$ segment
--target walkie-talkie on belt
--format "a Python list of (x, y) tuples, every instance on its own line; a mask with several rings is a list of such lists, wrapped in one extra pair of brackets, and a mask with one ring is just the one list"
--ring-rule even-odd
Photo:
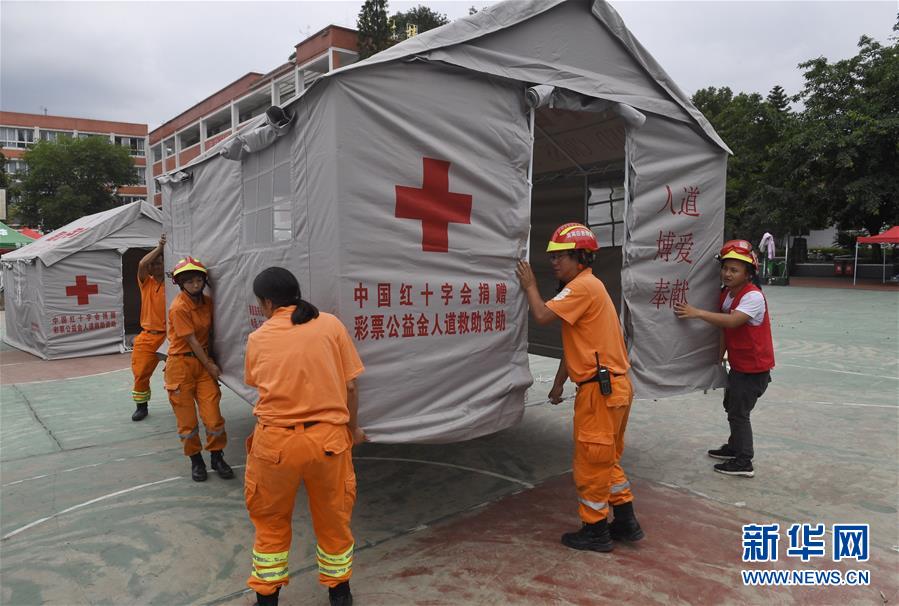
[(611, 377), (609, 370), (605, 367), (600, 365), (598, 356), (598, 352), (595, 352), (596, 362), (598, 370), (597, 377), (600, 387), (601, 393), (604, 395), (608, 395), (612, 394)]

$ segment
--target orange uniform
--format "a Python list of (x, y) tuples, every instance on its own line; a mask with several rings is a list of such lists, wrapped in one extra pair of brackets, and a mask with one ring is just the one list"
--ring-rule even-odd
[(183, 290), (174, 300), (169, 310), (168, 336), (169, 344), (168, 357), (164, 372), (165, 386), (177, 421), (179, 437), (182, 441), (185, 455), (190, 456), (198, 453), (202, 450), (199, 434), (197, 410), (205, 428), (206, 436), (206, 449), (210, 451), (221, 451), (227, 443), (224, 422), (219, 406), (221, 394), (218, 384), (192, 352), (185, 337), (193, 334), (203, 349), (208, 351), (208, 343), (213, 319), (211, 299), (203, 294), (203, 303), (196, 303)]
[(151, 276), (147, 276), (143, 281), (138, 280), (141, 296), (141, 311), (140, 322), (143, 330), (134, 339), (131, 357), (131, 363), (134, 380), (132, 395), (135, 404), (146, 404), (151, 398), (150, 379), (159, 361), (156, 352), (165, 339), (165, 285)]
[[(614, 305), (601, 281), (587, 268), (566, 284), (562, 291), (545, 305), (562, 319), (562, 337), (565, 362), (569, 377), (579, 384), (574, 407), (574, 454), (573, 473), (579, 499), (579, 515), (584, 522), (591, 524), (607, 518), (609, 504), (620, 505), (633, 500), (628, 480), (620, 464), (624, 443), (624, 435), (633, 394), (627, 371), (630, 367), (622, 333)], [(612, 394), (602, 395), (598, 381), (586, 382), (597, 374), (597, 354), (600, 364), (608, 368), (611, 375)]]
[(294, 325), (290, 319), (295, 306), (276, 308), (272, 317), (249, 336), (247, 344), (245, 382), (258, 389), (259, 397), (254, 409), (258, 425), (247, 443), (248, 454), (245, 479), (245, 496), (248, 512), (256, 530), (253, 554), (253, 570), (247, 581), (250, 588), (263, 595), (270, 595), (288, 582), (288, 555), (292, 537), (291, 522), (296, 493), (301, 483), (305, 483), (317, 544), (316, 549), (320, 583), (332, 587), (348, 580), (352, 573), (354, 542), (350, 529), (350, 521), (356, 494), (356, 483), (351, 454), (353, 439), (348, 427), (347, 383), (361, 374), (364, 368), (345, 328), (335, 316), (325, 313), (303, 324)]

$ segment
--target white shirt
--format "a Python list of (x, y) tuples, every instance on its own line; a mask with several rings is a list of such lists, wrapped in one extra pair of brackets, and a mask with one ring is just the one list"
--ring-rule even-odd
[[(741, 300), (736, 310), (745, 314), (750, 317), (748, 323), (752, 326), (758, 326), (762, 324), (766, 310), (765, 300), (761, 292), (757, 291), (752, 291), (745, 294)], [(722, 312), (729, 313), (734, 298), (729, 291), (722, 305)]]

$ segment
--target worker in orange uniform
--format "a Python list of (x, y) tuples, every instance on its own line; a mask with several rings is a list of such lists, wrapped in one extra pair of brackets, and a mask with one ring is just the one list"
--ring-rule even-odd
[[(592, 231), (579, 223), (566, 223), (555, 231), (547, 248), (555, 275), (563, 286), (555, 297), (545, 302), (541, 299), (534, 274), (527, 262), (519, 261), (516, 272), (535, 321), (543, 325), (562, 319), (563, 354), (549, 398), (554, 405), (560, 402), (565, 381), (569, 378), (578, 385), (574, 406), (574, 450), (573, 473), (577, 491), (582, 529), (562, 535), (562, 544), (575, 549), (607, 552), (613, 549), (613, 540), (638, 541), (645, 536), (634, 514), (630, 484), (620, 464), (626, 426), (633, 394), (627, 372), (630, 367), (616, 310), (602, 282), (593, 275), (591, 267), (599, 247)], [(613, 509), (613, 522), (608, 523), (610, 503)]]
[(201, 453), (197, 408), (205, 428), (207, 449), (211, 454), (211, 466), (222, 479), (234, 478), (233, 471), (223, 458), (223, 450), (227, 442), (224, 420), (219, 408), (221, 393), (218, 382), (221, 372), (208, 351), (213, 322), (212, 302), (203, 292), (209, 276), (206, 267), (198, 260), (189, 256), (180, 260), (172, 270), (172, 280), (182, 289), (170, 306), (168, 318), (169, 351), (164, 374), (166, 388), (177, 422), (179, 437), (182, 441), (184, 452), (191, 460), (191, 474), (193, 480), (198, 482), (207, 480), (207, 469)]
[(134, 339), (131, 357), (131, 363), (134, 380), (132, 396), (136, 409), (132, 416), (132, 421), (140, 421), (148, 416), (148, 403), (151, 396), (150, 379), (159, 362), (157, 351), (166, 338), (165, 327), (165, 296), (163, 252), (167, 237), (163, 233), (156, 247), (141, 259), (138, 265), (137, 278), (141, 296), (141, 307), (140, 322), (142, 330)]
[(263, 270), (254, 280), (253, 291), (267, 320), (249, 336), (246, 349), (245, 383), (258, 389), (259, 397), (254, 409), (258, 424), (247, 442), (245, 497), (249, 516), (256, 530), (253, 554), (253, 569), (247, 585), (256, 592), (259, 606), (277, 606), (280, 589), (289, 582), (288, 557), (292, 537), (291, 522), (296, 493), (301, 483), (305, 483), (317, 543), (316, 549), (320, 583), (328, 587), (331, 606), (348, 606), (352, 604), (349, 582), (352, 572), (354, 541), (349, 525), (356, 496), (356, 482), (350, 448), (366, 438), (357, 424), (358, 397), (356, 379), (365, 370), (344, 325), (335, 316), (318, 311), (314, 305), (302, 299), (299, 284), (292, 273), (278, 266)]

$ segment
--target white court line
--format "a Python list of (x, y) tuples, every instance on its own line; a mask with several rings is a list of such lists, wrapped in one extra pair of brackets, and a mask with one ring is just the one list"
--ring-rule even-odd
[(0, 537), (0, 540), (6, 540), (26, 530), (34, 527), (65, 514), (98, 502), (105, 500), (144, 488), (169, 482), (183, 478), (180, 476), (176, 476), (161, 480), (136, 486), (111, 493), (81, 503), (40, 519), (36, 520)]
[(121, 369), (112, 370), (93, 374), (70, 377), (63, 377), (52, 379), (33, 381), (24, 381), (8, 384), (23, 385), (39, 384), (51, 382), (73, 380), (77, 379), (94, 377), (130, 370), (129, 368), (123, 368)]
[(386, 461), (417, 463), (445, 467), (468, 471), (501, 479), (519, 484), (529, 489), (534, 488), (534, 485), (528, 482), (508, 476), (485, 470), (448, 463), (434, 461), (389, 457), (353, 457), (353, 460)]
[(810, 367), (784, 363), (778, 363), (777, 366), (784, 366), (803, 369), (826, 372), (829, 372), (854, 375), (868, 377), (895, 380), (899, 381), (899, 376), (884, 376), (852, 371), (847, 371), (814, 367)]

